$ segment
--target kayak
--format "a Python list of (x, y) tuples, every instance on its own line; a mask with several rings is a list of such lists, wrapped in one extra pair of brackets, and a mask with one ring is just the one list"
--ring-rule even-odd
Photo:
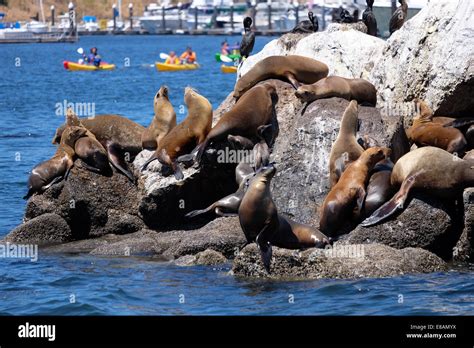
[[(236, 61), (240, 60), (241, 57), (240, 54), (230, 54), (226, 56), (231, 59), (233, 60), (231, 61)], [(221, 53), (216, 53), (215, 56), (216, 61), (218, 62), (222, 62), (221, 57)]]
[(155, 66), (158, 71), (175, 71), (194, 70), (200, 68), (199, 64), (170, 64), (157, 62), (156, 61)]
[(64, 68), (71, 71), (88, 71), (107, 70), (111, 70), (115, 69), (115, 64), (101, 63), (99, 67), (92, 65), (81, 64), (69, 61), (64, 61), (63, 64)]
[(237, 71), (237, 67), (235, 66), (228, 66), (223, 64), (222, 66), (221, 64), (221, 72), (224, 73), (236, 73)]

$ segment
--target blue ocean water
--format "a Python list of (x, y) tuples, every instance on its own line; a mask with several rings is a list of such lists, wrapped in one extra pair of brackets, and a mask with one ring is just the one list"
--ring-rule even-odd
[[(142, 258), (101, 258), (84, 255), (48, 255), (40, 253), (38, 262), (15, 259), (0, 259), (0, 314), (98, 315), (102, 314), (149, 315), (199, 314), (362, 315), (435, 315), (474, 314), (474, 290), (473, 269), (464, 268), (442, 273), (403, 276), (385, 279), (331, 280), (284, 282), (241, 280), (228, 275), (230, 265), (215, 267), (179, 267)], [(99, 36), (82, 38), (78, 44), (30, 44), (0, 45), (0, 238), (21, 222), (25, 206), (21, 197), (25, 194), (28, 173), (35, 164), (50, 157), (56, 151), (50, 141), (57, 126), (64, 121), (55, 114), (57, 106), (65, 102), (94, 103), (96, 113), (115, 113), (122, 114), (146, 126), (153, 116), (153, 97), (162, 83), (169, 86), (171, 99), (180, 120), (187, 113), (183, 105), (183, 88), (189, 85), (196, 87), (216, 108), (233, 88), (235, 75), (221, 73), (213, 57), (225, 37), (207, 36)], [(199, 71), (176, 73), (159, 73), (151, 66), (161, 52), (180, 51), (190, 44), (196, 52), (202, 67)], [(96, 45), (104, 60), (117, 64), (117, 70), (110, 72), (67, 72), (62, 65), (63, 60), (75, 61), (78, 57), (76, 50), (80, 46), (86, 49)], [(255, 52), (272, 38), (258, 37)], [(227, 37), (231, 44), (240, 38)]]

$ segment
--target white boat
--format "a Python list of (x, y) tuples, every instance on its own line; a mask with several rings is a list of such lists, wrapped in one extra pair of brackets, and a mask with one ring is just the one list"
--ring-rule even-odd
[(168, 0), (159, 5), (155, 3), (148, 4), (142, 16), (138, 18), (141, 28), (145, 31), (154, 34), (166, 29), (173, 29), (171, 30), (181, 29), (186, 27), (186, 15), (188, 4), (182, 6), (181, 9), (175, 5), (171, 5)]
[(99, 26), (97, 22), (97, 20), (95, 16), (84, 16), (81, 23), (78, 26), (78, 31), (85, 31), (90, 32), (97, 31), (99, 30)]
[(26, 26), (26, 30), (33, 33), (41, 33), (48, 32), (48, 26), (46, 23), (33, 20), (33, 21), (27, 23)]

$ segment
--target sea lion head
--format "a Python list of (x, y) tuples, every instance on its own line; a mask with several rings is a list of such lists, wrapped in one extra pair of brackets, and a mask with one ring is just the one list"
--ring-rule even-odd
[(295, 92), (295, 96), (299, 99), (304, 102), (310, 102), (314, 100), (315, 100), (314, 86), (310, 85), (301, 85)]
[(68, 108), (66, 114), (66, 124), (69, 126), (80, 126), (80, 121), (78, 117), (75, 113), (72, 108)]
[(66, 125), (62, 124), (64, 125), (62, 125), (56, 129), (55, 135), (54, 135), (52, 140), (52, 144), (59, 144), (61, 139), (61, 137), (66, 127)]
[(73, 146), (76, 140), (82, 137), (86, 136), (87, 130), (86, 128), (78, 126), (68, 126), (70, 127), (66, 127), (66, 128), (62, 134), (61, 139), (61, 143), (65, 143), (71, 146)]
[(165, 85), (162, 85), (158, 91), (155, 96), (155, 100), (160, 98), (164, 98), (169, 99), (168, 94), (169, 94), (169, 90), (167, 86)]
[(369, 165), (373, 166), (380, 161), (385, 159), (389, 157), (392, 151), (388, 148), (382, 147), (373, 147), (364, 151), (364, 152), (361, 156), (361, 158), (365, 158), (365, 159)]

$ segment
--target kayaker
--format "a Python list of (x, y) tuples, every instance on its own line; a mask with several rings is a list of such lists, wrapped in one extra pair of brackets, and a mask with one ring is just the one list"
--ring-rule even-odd
[(221, 55), (225, 55), (225, 56), (229, 55), (229, 46), (227, 42), (228, 41), (224, 41), (221, 45)]
[(186, 49), (186, 50), (180, 57), (181, 63), (184, 64), (184, 63), (189, 64), (194, 64), (196, 61), (196, 54), (189, 45)]
[(86, 63), (92, 64), (97, 67), (100, 66), (101, 61), (101, 57), (98, 53), (98, 51), (96, 47), (92, 47), (90, 50), (90, 53), (87, 57), (84, 53), (83, 56)]
[(179, 64), (180, 62), (180, 61), (175, 52), (173, 51), (172, 50), (169, 54), (168, 58), (165, 61), (166, 64)]

